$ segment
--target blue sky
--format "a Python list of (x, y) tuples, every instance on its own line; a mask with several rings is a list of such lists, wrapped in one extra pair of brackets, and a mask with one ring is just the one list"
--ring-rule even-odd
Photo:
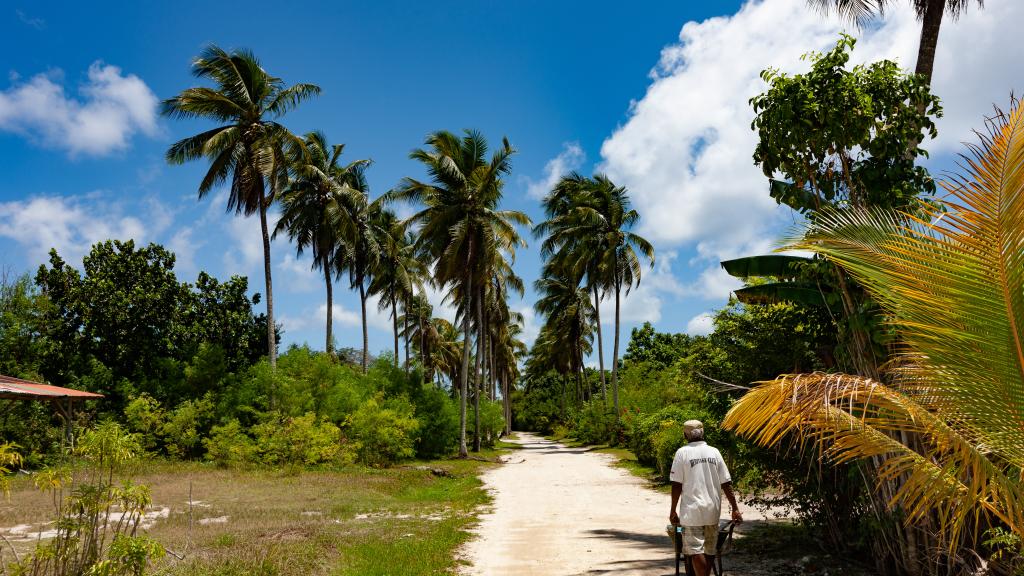
[[(494, 142), (507, 135), (518, 151), (507, 187), (507, 205), (540, 218), (537, 196), (564, 170), (603, 170), (630, 189), (643, 218), (642, 233), (655, 242), (660, 262), (624, 307), (624, 338), (631, 326), (648, 319), (663, 331), (706, 331), (705, 314), (723, 305), (734, 283), (717, 271), (718, 259), (769, 250), (795, 217), (768, 199), (764, 178), (750, 162), (753, 143), (746, 100), (762, 88), (756, 72), (768, 65), (799, 71), (798, 54), (832, 44), (842, 24), (807, 11), (804, 0), (673, 2), (399, 2), (261, 3), (138, 2), (98, 8), (91, 3), (4, 3), (0, 10), (0, 50), (4, 55), (0, 92), (0, 266), (16, 272), (35, 270), (51, 245), (76, 264), (92, 242), (110, 237), (162, 243), (179, 253), (178, 276), (191, 281), (201, 268), (221, 277), (244, 273), (255, 291), (263, 291), (258, 222), (226, 214), (221, 194), (197, 202), (196, 187), (205, 166), (170, 167), (162, 159), (169, 143), (207, 127), (203, 122), (170, 121), (155, 116), (155, 102), (194, 84), (188, 62), (208, 43), (253, 49), (270, 72), (292, 82), (320, 84), (324, 94), (284, 118), (294, 132), (322, 129), (332, 141), (345, 143), (347, 159), (373, 158), (369, 178), (374, 196), (421, 170), (406, 157), (431, 130), (477, 128)], [(942, 30), (934, 87), (947, 106), (930, 167), (944, 169), (993, 103), (1005, 104), (1012, 89), (1023, 91), (1024, 64), (1010, 56), (1011, 25), (1024, 15), (1013, 0), (991, 0)], [(275, 311), (285, 328), (285, 341), (322, 346), (323, 288), (305, 260), (296, 260), (291, 246), (281, 238), (274, 243)], [(907, 10), (897, 9), (861, 35), (857, 59), (892, 57), (912, 68), (918, 26)], [(341, 284), (336, 292), (336, 336), (341, 346), (358, 345), (358, 299)], [(371, 348), (377, 352), (391, 345), (386, 316), (371, 318)], [(515, 269), (530, 283), (541, 265), (533, 247), (520, 253)], [(512, 305), (527, 312), (527, 335), (537, 331), (530, 296)]]

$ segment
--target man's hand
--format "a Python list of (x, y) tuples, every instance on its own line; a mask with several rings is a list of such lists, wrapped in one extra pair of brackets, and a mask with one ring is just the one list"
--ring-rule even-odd
[(679, 523), (679, 517), (677, 511), (673, 509), (669, 516), (670, 522), (670, 523), (674, 525), (678, 525)]
[(731, 515), (731, 520), (737, 524), (741, 524), (743, 522), (743, 518), (740, 512), (737, 508), (733, 508)]

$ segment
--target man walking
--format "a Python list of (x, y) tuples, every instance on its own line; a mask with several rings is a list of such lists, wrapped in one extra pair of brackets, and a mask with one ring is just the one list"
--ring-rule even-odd
[(724, 491), (731, 507), (731, 517), (737, 524), (743, 520), (731, 487), (731, 477), (719, 450), (705, 444), (703, 424), (696, 419), (684, 422), (684, 436), (688, 443), (676, 452), (670, 473), (671, 487), (671, 505), (670, 520), (672, 524), (682, 526), (682, 546), (683, 554), (691, 557), (693, 568), (697, 576), (708, 576), (711, 572), (711, 560), (705, 556), (716, 554), (718, 531), (718, 524), (721, 513), (721, 496)]

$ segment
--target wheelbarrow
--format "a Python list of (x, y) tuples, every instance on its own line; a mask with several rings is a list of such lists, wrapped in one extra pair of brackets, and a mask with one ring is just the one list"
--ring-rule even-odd
[[(729, 520), (724, 524), (720, 524), (715, 554), (704, 554), (708, 557), (714, 576), (724, 576), (724, 570), (721, 557), (731, 551), (735, 522)], [(668, 525), (667, 530), (674, 543), (675, 567), (675, 576), (681, 576), (680, 567), (684, 568), (686, 576), (697, 576), (693, 569), (691, 557), (683, 554), (682, 541), (682, 526), (676, 525)]]

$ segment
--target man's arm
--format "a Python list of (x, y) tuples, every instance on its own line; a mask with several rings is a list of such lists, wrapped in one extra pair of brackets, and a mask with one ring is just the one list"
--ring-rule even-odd
[(678, 509), (678, 503), (682, 490), (682, 484), (678, 482), (671, 482), (671, 509), (669, 518), (671, 523), (677, 526), (679, 522)]
[(724, 482), (721, 486), (731, 507), (731, 517), (734, 522), (739, 523), (743, 522), (735, 496), (732, 489), (731, 482)]

